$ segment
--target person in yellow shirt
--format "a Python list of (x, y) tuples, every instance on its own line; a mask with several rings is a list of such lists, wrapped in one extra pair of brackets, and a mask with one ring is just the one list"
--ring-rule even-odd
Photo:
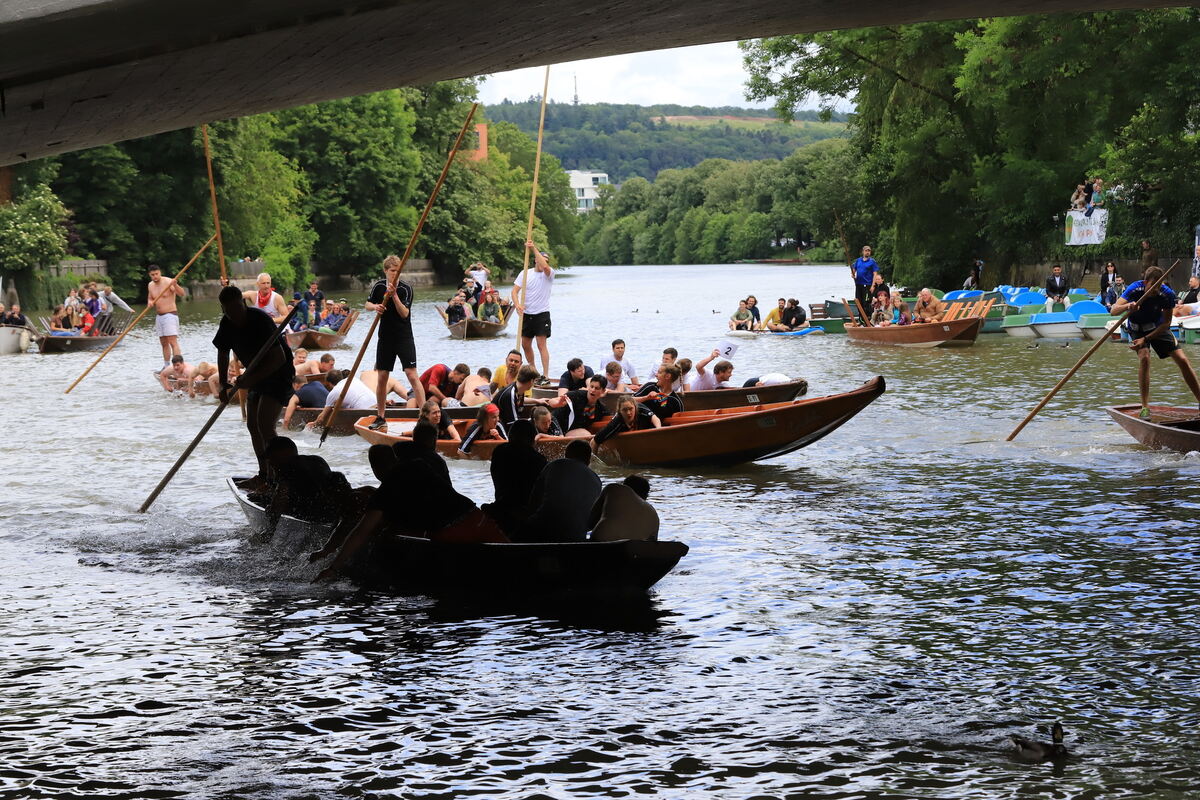
[(502, 389), (514, 381), (519, 370), (523, 362), (523, 356), (519, 351), (514, 349), (508, 353), (503, 363), (496, 368), (493, 372), (492, 382), (495, 384), (497, 390)]
[(786, 302), (785, 298), (779, 298), (777, 308), (771, 310), (762, 322), (758, 330), (777, 330), (770, 326), (774, 325), (781, 325), (781, 315), (785, 308)]

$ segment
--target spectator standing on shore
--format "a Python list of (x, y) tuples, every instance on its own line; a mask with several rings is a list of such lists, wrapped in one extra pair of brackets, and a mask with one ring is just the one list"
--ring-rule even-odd
[(1143, 271), (1157, 265), (1157, 262), (1159, 257), (1157, 252), (1148, 240), (1141, 241), (1141, 267)]

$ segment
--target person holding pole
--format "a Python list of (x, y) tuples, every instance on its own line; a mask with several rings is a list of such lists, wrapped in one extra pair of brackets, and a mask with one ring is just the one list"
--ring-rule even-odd
[(164, 280), (159, 266), (153, 264), (148, 267), (149, 282), (147, 288), (148, 304), (154, 307), (157, 315), (155, 326), (162, 350), (163, 360), (162, 370), (169, 367), (173, 356), (182, 354), (178, 340), (179, 330), (179, 320), (176, 302), (176, 297), (183, 297), (186, 293), (175, 278)]
[(536, 337), (542, 365), (542, 382), (549, 383), (550, 359), (547, 341), (551, 334), (550, 297), (554, 279), (554, 273), (544, 252), (538, 249), (533, 241), (528, 240), (526, 246), (534, 258), (535, 268), (532, 274), (525, 270), (514, 284), (511, 296), (518, 312), (522, 314), (521, 341), (527, 363), (534, 365), (533, 342)]
[(411, 326), (412, 286), (399, 278), (404, 264), (399, 257), (393, 254), (386, 257), (383, 263), (385, 275), (373, 285), (365, 305), (366, 311), (378, 313), (380, 323), (377, 344), (375, 367), (379, 374), (376, 390), (378, 416), (369, 427), (374, 431), (385, 427), (386, 400), (390, 374), (399, 358), (418, 409), (425, 403), (425, 392), (418, 375), (415, 342)]
[(861, 251), (861, 255), (853, 264), (851, 268), (855, 286), (855, 293), (856, 301), (862, 304), (863, 308), (869, 310), (871, 306), (874, 278), (879, 272), (878, 263), (872, 258), (872, 247), (864, 246)]
[(1187, 357), (1170, 331), (1176, 296), (1167, 285), (1153, 286), (1164, 274), (1162, 269), (1155, 266), (1144, 271), (1142, 280), (1135, 282), (1117, 299), (1111, 310), (1114, 315), (1129, 311), (1126, 328), (1131, 341), (1130, 348), (1139, 355), (1139, 388), (1142, 408), (1138, 415), (1144, 419), (1149, 419), (1150, 367), (1150, 348), (1161, 358), (1172, 358), (1196, 400), (1200, 404), (1200, 383)]
[[(221, 380), (220, 402), (229, 403), (234, 389), (229, 381), (229, 356), (231, 349), (242, 364), (251, 365), (237, 380), (237, 389), (247, 389), (246, 423), (258, 464), (258, 473), (245, 488), (254, 489), (265, 486), (270, 470), (266, 454), (267, 443), (275, 437), (276, 420), (293, 393), (292, 382), (295, 373), (291, 351), (268, 311), (246, 307), (241, 291), (236, 286), (225, 286), (218, 295), (223, 313), (213, 344), (217, 349), (218, 373)], [(254, 364), (255, 357), (274, 337), (278, 346), (272, 347)]]

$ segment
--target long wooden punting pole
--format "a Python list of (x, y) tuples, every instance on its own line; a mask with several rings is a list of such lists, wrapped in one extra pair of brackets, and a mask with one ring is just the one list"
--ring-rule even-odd
[[(153, 306), (148, 297), (147, 307), (140, 312), (125, 328), (121, 333), (81, 375), (65, 390), (63, 394), (70, 393), (115, 346), (128, 334)], [(215, 233), (171, 280), (176, 282), (211, 245), (216, 238)]]
[(207, 124), (202, 124), (201, 127), (210, 193), (212, 212), (215, 230), (215, 236), (217, 241), (221, 280), (223, 285), (227, 282), (226, 261), (223, 249), (223, 243), (218, 208)]
[[(1012, 441), (1083, 365), (1110, 337), (1106, 334), (1094, 344), (1050, 391), (1019, 425), (1006, 437), (1006, 441)], [(1168, 275), (1180, 262), (1177, 260), (1164, 271), (1163, 275), (1146, 289), (1146, 293), (1156, 288), (1165, 280)], [(1128, 310), (1119, 317), (1112, 329), (1120, 328), (1132, 310)]]
[[(159, 495), (189, 457), (229, 404), (229, 398), (239, 392), (236, 382), (224, 396), (216, 409), (196, 436), (161, 480), (139, 509), (139, 513), (145, 513)], [(298, 306), (294, 306), (277, 328), (274, 333), (262, 346), (242, 375), (250, 374), (268, 351), (279, 342), (279, 338), (298, 310)]]
[[(472, 106), (447, 157), (446, 161), (410, 238), (401, 260), (401, 273), (406, 264), (419, 237), (421, 230), (447, 176), (463, 138), (468, 129), (478, 106), (477, 101)], [(323, 445), (333, 421), (340, 412), (350, 381), (354, 380), (366, 350), (377, 328), (381, 314), (376, 313), (362, 345), (347, 377), (346, 382), (336, 401), (328, 423), (322, 430), (319, 446)], [(385, 306), (390, 300), (392, 294), (389, 290), (382, 301)]]
[[(537, 198), (543, 140), (544, 126), (550, 69), (548, 64), (545, 69), (543, 90), (541, 100), (538, 132), (528, 220), (526, 242), (532, 240)], [(528, 275), (528, 268), (530, 257), (529, 248), (527, 244), (524, 249), (524, 258), (520, 296), (521, 300), (521, 308), (524, 308)], [(516, 337), (516, 349), (520, 350), (523, 321), (523, 311), (518, 311), (518, 319)]]

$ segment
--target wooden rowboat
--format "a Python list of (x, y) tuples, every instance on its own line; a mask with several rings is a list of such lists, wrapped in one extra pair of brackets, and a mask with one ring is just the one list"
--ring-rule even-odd
[(452, 339), (474, 339), (494, 337), (502, 333), (507, 328), (512, 312), (505, 314), (504, 309), (500, 310), (503, 316), (501, 323), (491, 322), (473, 318), (465, 319), (453, 324), (449, 323), (445, 312), (441, 306), (436, 307)]
[(58, 336), (46, 334), (39, 339), (38, 344), (39, 353), (56, 353), (89, 350), (95, 350), (104, 349), (116, 339), (117, 335), (98, 336), (82, 335)]
[[(806, 394), (808, 386), (805, 379), (797, 379), (789, 382), (753, 387), (732, 387), (712, 390), (688, 391), (682, 394), (686, 408), (690, 411), (709, 410), (788, 401)], [(622, 396), (630, 394), (610, 391), (601, 400), (610, 413), (615, 413), (616, 404)], [(536, 387), (531, 391), (534, 398), (552, 398), (558, 396), (558, 389), (553, 387)]]
[[(617, 466), (727, 466), (779, 456), (807, 446), (828, 434), (857, 414), (885, 390), (884, 378), (878, 376), (856, 390), (826, 397), (712, 410), (680, 412), (669, 418), (661, 428), (618, 434), (600, 446), (597, 456), (607, 464)], [(390, 423), (391, 433), (369, 430), (370, 418), (363, 417), (355, 425), (355, 432), (371, 443), (393, 443), (412, 425), (401, 420)], [(469, 454), (457, 453), (458, 443), (438, 441), (438, 450), (448, 457), (488, 460), (499, 442), (476, 442)], [(560, 457), (570, 438), (556, 437), (538, 441), (536, 447), (548, 458)], [(602, 431), (607, 419), (590, 427), (593, 434)], [(469, 423), (457, 420), (462, 435)]]
[(597, 454), (605, 463), (615, 466), (651, 466), (666, 467), (711, 466), (722, 467), (784, 455), (806, 446), (824, 437), (853, 417), (886, 390), (884, 378), (876, 377), (858, 389), (835, 395), (753, 406), (678, 413), (669, 418), (662, 428), (623, 433), (611, 438), (600, 447)]
[(850, 340), (865, 343), (920, 348), (929, 348), (941, 346), (968, 346), (974, 344), (982, 328), (984, 320), (980, 317), (970, 317), (946, 322), (918, 323), (907, 325), (893, 325), (878, 327), (846, 326), (846, 332)]
[(359, 317), (360, 312), (356, 310), (351, 312), (336, 333), (324, 332), (313, 329), (308, 329), (285, 334), (288, 345), (292, 350), (303, 348), (310, 350), (328, 350), (344, 346), (345, 338)]
[[(333, 424), (329, 426), (329, 435), (346, 436), (355, 434), (355, 425), (362, 417), (369, 417), (367, 424), (377, 415), (375, 408), (367, 409), (350, 409), (342, 408), (338, 413)], [(309, 423), (314, 421), (324, 408), (297, 408), (293, 413), (290, 430), (299, 430)], [(442, 413), (452, 420), (462, 420), (473, 421), (478, 413), (478, 406), (469, 407), (443, 408)], [(387, 418), (415, 422), (419, 416), (419, 408), (388, 408)]]
[(1115, 421), (1140, 443), (1146, 446), (1183, 452), (1200, 451), (1200, 414), (1195, 407), (1179, 407), (1160, 405), (1149, 405), (1150, 419), (1142, 419), (1138, 416), (1142, 406), (1136, 404), (1110, 407), (1105, 409)]
[[(350, 575), (365, 585), (388, 587), (403, 592), (438, 594), (487, 594), (493, 598), (570, 593), (644, 593), (671, 571), (690, 548), (681, 542), (618, 541), (526, 544), (520, 543), (443, 543), (415, 537), (384, 533), (373, 545), (369, 556)], [(227, 482), (255, 534), (270, 535), (275, 546), (297, 553), (323, 545), (334, 527), (331, 523), (310, 522), (283, 515), (274, 525), (263, 507), (252, 502), (231, 477)]]

